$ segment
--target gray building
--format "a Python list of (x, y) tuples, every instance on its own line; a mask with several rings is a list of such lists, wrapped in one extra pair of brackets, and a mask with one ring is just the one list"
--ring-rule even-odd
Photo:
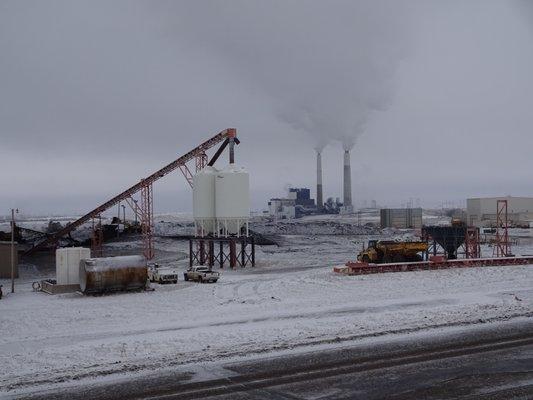
[(422, 208), (401, 208), (397, 209), (381, 209), (380, 214), (381, 228), (416, 229), (420, 229), (422, 226)]
[[(0, 279), (11, 279), (11, 242), (0, 241)], [(18, 278), (18, 259), (17, 244), (15, 244), (15, 278)]]
[(497, 200), (508, 200), (508, 219), (511, 226), (518, 226), (529, 227), (531, 222), (533, 222), (533, 197), (509, 197), (475, 198), (467, 199), (467, 216), (469, 225), (479, 227), (492, 227), (496, 226), (497, 214)]

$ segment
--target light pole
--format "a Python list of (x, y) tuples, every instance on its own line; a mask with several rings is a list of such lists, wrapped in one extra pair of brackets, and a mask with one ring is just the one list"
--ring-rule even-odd
[(11, 293), (14, 293), (14, 289), (15, 269), (15, 244), (14, 246), (15, 240), (15, 213), (17, 213), (20, 211), (17, 209), (11, 209)]
[(125, 225), (125, 220), (126, 222), (125, 215), (125, 211), (126, 207), (125, 205), (121, 205), (121, 206), (123, 210), (123, 219), (122, 223)]

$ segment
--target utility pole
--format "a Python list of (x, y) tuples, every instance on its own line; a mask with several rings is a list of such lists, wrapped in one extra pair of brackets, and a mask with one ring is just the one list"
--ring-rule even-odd
[(11, 293), (15, 293), (14, 292), (15, 283), (14, 285), (15, 276), (15, 212), (18, 213), (18, 209), (11, 209)]

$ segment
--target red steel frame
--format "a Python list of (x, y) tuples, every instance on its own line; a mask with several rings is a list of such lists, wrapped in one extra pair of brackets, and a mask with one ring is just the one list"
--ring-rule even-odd
[(99, 218), (102, 213), (122, 201), (137, 193), (144, 187), (153, 183), (164, 176), (179, 168), (192, 188), (192, 173), (185, 164), (193, 159), (199, 157), (203, 160), (206, 151), (231, 136), (235, 137), (236, 129), (232, 128), (227, 128), (179, 158), (118, 195), (114, 197), (57, 232), (48, 236), (43, 240), (27, 251), (26, 254), (30, 254), (38, 250), (57, 243), (59, 239), (65, 236), (77, 228), (95, 218)]
[(204, 152), (196, 156), (196, 172), (198, 172), (204, 168), (208, 163), (208, 157), (206, 153)]
[(151, 182), (146, 182), (141, 189), (141, 204), (140, 208), (141, 218), (141, 227), (143, 242), (143, 254), (148, 261), (154, 258), (153, 233), (154, 227), (153, 204), (153, 187)]
[(465, 258), (472, 258), (474, 259), (482, 257), (481, 256), (480, 235), (479, 228), (473, 227), (469, 227), (466, 229), (465, 242)]
[(476, 259), (464, 259), (433, 261), (411, 262), (401, 263), (379, 264), (371, 264), (356, 262), (349, 262), (342, 266), (334, 267), (333, 272), (349, 275), (357, 275), (414, 271), (433, 270), (456, 268), (485, 267), (500, 266), (529, 265), (533, 265), (533, 256), (525, 256), (523, 257), (480, 258)]
[(493, 256), (498, 257), (507, 257), (511, 255), (511, 249), (509, 240), (508, 229), (508, 200), (497, 200), (496, 231), (496, 238), (494, 247), (493, 252)]

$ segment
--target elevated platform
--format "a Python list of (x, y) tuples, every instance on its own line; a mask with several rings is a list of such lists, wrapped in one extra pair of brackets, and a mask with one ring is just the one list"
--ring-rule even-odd
[(427, 270), (434, 270), (456, 268), (483, 267), (505, 266), (524, 265), (533, 265), (533, 256), (525, 256), (523, 257), (480, 258), (461, 259), (447, 260), (440, 258), (433, 261), (410, 262), (379, 264), (372, 264), (357, 262), (348, 262), (343, 266), (337, 266), (333, 268), (333, 272), (349, 275), (359, 275), (383, 273), (416, 271)]

